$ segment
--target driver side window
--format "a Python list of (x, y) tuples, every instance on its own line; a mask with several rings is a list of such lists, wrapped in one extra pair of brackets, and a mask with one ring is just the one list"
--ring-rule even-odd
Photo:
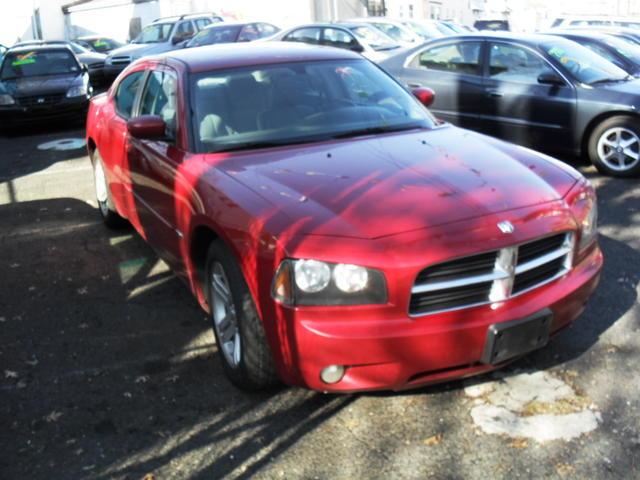
[(140, 115), (156, 115), (162, 117), (167, 126), (166, 131), (167, 137), (171, 139), (175, 139), (177, 126), (176, 120), (177, 116), (177, 78), (172, 72), (164, 71), (154, 71), (149, 77), (141, 98), (140, 109)]
[(127, 121), (131, 117), (132, 111), (136, 97), (144, 72), (145, 71), (139, 71), (130, 74), (121, 81), (117, 88), (115, 96), (115, 108), (118, 115)]
[(537, 80), (540, 74), (549, 70), (550, 68), (539, 56), (523, 48), (513, 45), (496, 43), (490, 45), (490, 77), (497, 80), (531, 84), (538, 84)]

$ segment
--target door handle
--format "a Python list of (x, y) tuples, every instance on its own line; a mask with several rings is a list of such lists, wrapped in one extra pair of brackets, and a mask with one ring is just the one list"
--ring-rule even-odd
[(486, 90), (486, 94), (488, 97), (497, 98), (503, 97), (503, 93), (502, 92), (497, 90), (489, 89), (490, 90)]
[(422, 88), (423, 85), (419, 83), (409, 83), (408, 86), (410, 88)]

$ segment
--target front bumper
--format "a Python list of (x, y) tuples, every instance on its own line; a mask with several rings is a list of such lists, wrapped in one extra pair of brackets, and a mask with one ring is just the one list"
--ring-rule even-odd
[(36, 106), (32, 106), (26, 107), (18, 105), (13, 105), (4, 107), (0, 107), (0, 125), (8, 127), (14, 127), (26, 125), (36, 122), (45, 122), (49, 120), (80, 119), (84, 118), (88, 109), (89, 99), (83, 96), (76, 98), (66, 98), (58, 103), (40, 107)]
[[(495, 309), (490, 305), (414, 318), (382, 319), (363, 322), (351, 317), (347, 320), (306, 318), (300, 311), (295, 327), (296, 351), (301, 353), (298, 360), (301, 383), (311, 389), (336, 392), (350, 392), (364, 390), (400, 390), (470, 376), (503, 366), (480, 364), (489, 325), (527, 317), (546, 308), (553, 311), (552, 336), (567, 326), (581, 314), (587, 301), (597, 286), (603, 262), (601, 251), (597, 248), (565, 277), (520, 296), (511, 299)], [(328, 385), (320, 381), (320, 371), (328, 365), (346, 365), (347, 369), (344, 378), (336, 384)]]
[[(527, 318), (545, 309), (553, 311), (553, 321), (549, 332), (551, 337), (578, 317), (598, 283), (603, 262), (602, 253), (595, 244), (587, 254), (575, 255), (571, 269), (560, 277), (526, 292), (499, 302), (413, 317), (409, 315), (410, 292), (418, 273), (427, 265), (434, 265), (451, 259), (499, 249), (562, 232), (575, 232), (577, 226), (574, 218), (563, 202), (559, 201), (483, 217), (371, 240), (341, 238), (335, 239), (319, 236), (293, 241), (284, 248), (289, 258), (311, 258), (336, 263), (354, 263), (383, 271), (388, 281), (388, 304), (336, 307), (288, 307), (263, 297), (259, 307), (281, 377), (285, 382), (321, 391), (344, 392), (367, 390), (399, 390), (471, 375), (501, 367), (481, 363), (489, 325)], [(320, 372), (329, 365), (347, 366), (345, 376), (338, 383), (328, 384), (321, 381)], [(512, 234), (502, 234), (495, 225), (502, 220), (508, 220), (516, 227)], [(269, 285), (270, 278), (266, 275), (259, 283)]]

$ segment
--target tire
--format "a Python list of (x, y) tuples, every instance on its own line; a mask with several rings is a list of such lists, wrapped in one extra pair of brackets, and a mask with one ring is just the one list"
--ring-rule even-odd
[(97, 204), (98, 202), (99, 211), (106, 226), (112, 229), (119, 229), (123, 227), (127, 224), (126, 220), (117, 213), (114, 206), (104, 171), (104, 165), (102, 159), (98, 150), (96, 149), (93, 155), (93, 162), (94, 182)]
[(590, 160), (598, 170), (603, 174), (619, 177), (632, 177), (640, 175), (640, 120), (627, 116), (615, 116), (605, 120), (596, 127), (589, 138), (588, 149), (588, 155)]
[(222, 242), (214, 241), (208, 249), (206, 264), (206, 292), (211, 311), (212, 326), (223, 368), (230, 381), (240, 389), (251, 391), (265, 390), (278, 384), (278, 378), (264, 328), (240, 268), (230, 252)]

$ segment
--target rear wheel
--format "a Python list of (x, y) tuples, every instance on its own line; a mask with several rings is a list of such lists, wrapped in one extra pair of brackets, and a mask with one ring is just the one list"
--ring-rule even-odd
[(640, 174), (640, 121), (634, 118), (623, 116), (615, 116), (604, 121), (594, 129), (589, 141), (588, 150), (590, 160), (601, 173), (619, 177), (632, 177)]
[(241, 271), (231, 254), (221, 241), (214, 241), (209, 248), (206, 266), (207, 296), (211, 310), (213, 329), (221, 360), (225, 372), (233, 384), (244, 390), (262, 390), (278, 384), (278, 379), (264, 329)]
[(116, 211), (112, 199), (105, 173), (103, 162), (98, 150), (96, 149), (93, 156), (93, 163), (94, 181), (96, 197), (100, 213), (106, 226), (110, 228), (120, 228), (127, 223)]

